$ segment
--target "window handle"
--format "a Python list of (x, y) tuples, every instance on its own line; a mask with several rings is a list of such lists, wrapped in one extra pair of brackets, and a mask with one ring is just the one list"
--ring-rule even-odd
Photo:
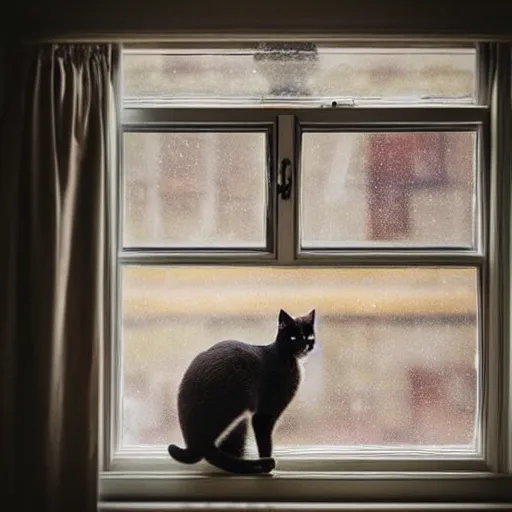
[(289, 199), (291, 195), (292, 183), (292, 173), (291, 162), (288, 158), (284, 158), (281, 162), (279, 170), (279, 174), (277, 191), (281, 198), (281, 199), (285, 200)]

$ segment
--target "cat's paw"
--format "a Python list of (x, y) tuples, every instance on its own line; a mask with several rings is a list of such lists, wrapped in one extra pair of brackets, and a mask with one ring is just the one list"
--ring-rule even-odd
[(261, 473), (270, 473), (274, 468), (275, 470), (276, 463), (275, 459), (271, 457), (268, 457), (260, 459), (259, 464), (260, 469)]

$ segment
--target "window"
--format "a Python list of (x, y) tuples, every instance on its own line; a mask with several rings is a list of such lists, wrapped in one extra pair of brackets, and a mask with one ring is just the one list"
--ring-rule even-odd
[[(106, 353), (103, 490), (107, 496), (131, 498), (209, 499), (276, 500), (362, 499), (389, 499), (394, 496), (437, 499), (439, 478), (449, 482), (442, 494), (447, 499), (505, 496), (509, 482), (492, 475), (507, 472), (507, 417), (504, 409), (506, 369), (500, 356), (507, 354), (505, 278), (508, 274), (506, 222), (509, 187), (505, 179), (511, 141), (503, 137), (510, 121), (510, 62), (502, 45), (375, 45), (310, 42), (239, 43), (125, 47), (123, 55), (118, 175), (114, 177), (116, 247), (113, 255), (112, 342)], [(245, 476), (228, 492), (229, 476), (207, 477), (207, 465), (183, 466), (170, 459), (165, 448), (171, 442), (182, 443), (177, 420), (176, 393), (183, 372), (195, 353), (222, 339), (235, 338), (256, 343), (273, 341), (279, 308), (298, 315), (314, 307), (317, 312), (317, 347), (306, 364), (306, 379), (273, 435), (279, 470), (273, 480)]]

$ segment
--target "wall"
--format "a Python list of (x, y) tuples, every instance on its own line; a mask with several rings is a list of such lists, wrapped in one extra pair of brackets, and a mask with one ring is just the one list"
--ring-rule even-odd
[(147, 34), (167, 35), (171, 33), (209, 32), (223, 35), (228, 31), (283, 34), (292, 33), (315, 33), (345, 35), (363, 34), (446, 35), (474, 35), (489, 38), (512, 38), (512, 2), (492, 0), (485, 3), (485, 11), (478, 2), (448, 2), (441, 0), (419, 0), (407, 2), (400, 0), (356, 0), (332, 2), (328, 0), (288, 0), (279, 2), (268, 0), (245, 2), (230, 0), (213, 2), (206, 0), (189, 0), (182, 2), (163, 0), (90, 0), (86, 2), (79, 0), (20, 0), (13, 3), (14, 12), (0, 20), (0, 27), (15, 37), (65, 37), (70, 34), (84, 36), (112, 34), (122, 35)]
[(5, 63), (5, 51), (4, 47), (0, 43), (0, 119), (2, 119), (3, 111), (4, 107), (5, 79), (6, 66)]

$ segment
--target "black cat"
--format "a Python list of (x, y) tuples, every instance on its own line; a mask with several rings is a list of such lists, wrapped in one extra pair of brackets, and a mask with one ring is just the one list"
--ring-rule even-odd
[[(186, 371), (179, 388), (178, 399), (179, 422), (186, 445), (186, 450), (172, 444), (168, 447), (169, 454), (180, 463), (194, 464), (204, 458), (211, 464), (226, 471), (236, 473), (269, 473), (275, 468), (275, 461), (272, 457), (272, 433), (276, 422), (297, 391), (301, 377), (299, 359), (305, 356), (313, 349), (315, 342), (315, 310), (310, 311), (306, 316), (294, 318), (281, 309), (279, 316), (279, 323), (275, 341), (268, 345), (253, 345), (238, 341), (222, 341), (196, 356)], [(260, 458), (251, 460), (243, 458), (249, 419), (251, 420)]]

